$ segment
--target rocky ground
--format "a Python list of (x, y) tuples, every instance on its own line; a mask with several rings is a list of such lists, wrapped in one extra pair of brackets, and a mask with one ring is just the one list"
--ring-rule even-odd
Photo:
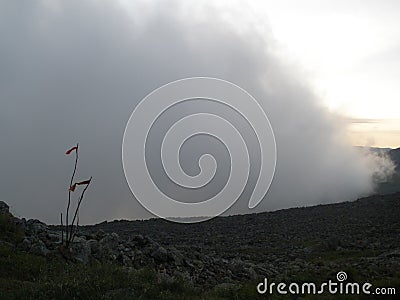
[[(396, 285), (400, 284), (400, 193), (390, 195), (369, 197), (350, 202), (301, 208), (296, 208), (264, 213), (216, 218), (206, 222), (195, 224), (179, 224), (157, 219), (138, 221), (123, 221), (104, 222), (96, 225), (80, 227), (76, 238), (73, 243), (71, 256), (76, 264), (110, 263), (134, 270), (146, 267), (154, 270), (164, 278), (180, 277), (195, 285), (210, 288), (219, 285), (249, 282), (256, 282), (265, 277), (275, 280), (308, 281), (321, 281), (335, 278), (337, 272), (345, 270), (350, 279)], [(0, 203), (0, 214), (12, 218), (17, 226), (22, 229), (19, 238), (9, 239), (0, 236), (0, 245), (10, 247), (16, 250), (46, 257), (61, 257), (60, 251), (61, 235), (59, 226), (49, 226), (37, 220), (18, 219), (11, 216), (5, 203)]]
[(277, 278), (290, 277), (295, 274), (313, 278), (331, 276), (346, 268), (350, 274), (359, 279), (369, 280), (397, 276), (400, 271), (400, 193), (391, 195), (370, 197), (351, 202), (283, 210), (273, 212), (216, 218), (210, 221), (197, 224), (179, 224), (157, 219), (141, 221), (115, 221), (82, 228), (82, 232), (93, 233), (99, 230), (118, 233), (121, 238), (136, 241), (143, 239), (150, 242), (151, 248), (161, 246), (149, 255), (154, 258), (154, 263), (163, 263), (171, 273), (175, 270), (183, 270), (200, 284), (213, 285), (217, 283), (250, 280), (260, 277)]

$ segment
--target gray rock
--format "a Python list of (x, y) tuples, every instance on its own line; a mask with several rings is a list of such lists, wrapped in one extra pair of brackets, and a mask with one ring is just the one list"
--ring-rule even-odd
[(82, 237), (75, 237), (75, 238), (72, 244), (72, 253), (74, 258), (79, 261), (85, 264), (89, 262), (89, 258), (91, 253), (91, 249), (90, 245), (86, 239)]
[(98, 241), (94, 239), (91, 239), (87, 241), (88, 244), (91, 250), (92, 255), (93, 254), (97, 254), (99, 251), (99, 243)]
[(167, 262), (168, 260), (168, 253), (167, 251), (164, 247), (160, 246), (158, 248), (151, 253), (151, 255), (156, 261), (161, 262)]
[(29, 251), (31, 248), (32, 247), (32, 243), (30, 239), (28, 238), (24, 238), (21, 243), (18, 244), (18, 249), (19, 249), (23, 251)]
[(183, 264), (184, 258), (184, 257), (181, 252), (180, 252), (174, 247), (170, 247), (169, 252), (169, 253), (176, 265), (181, 266)]
[(147, 241), (145, 239), (142, 234), (136, 234), (138, 235), (134, 235), (131, 240), (135, 243), (141, 246), (145, 245)]
[(37, 235), (41, 233), (47, 233), (49, 229), (48, 230), (48, 226), (44, 223), (38, 220), (34, 219), (31, 219), (26, 222), (26, 230), (28, 234), (33, 235)]
[(55, 232), (48, 232), (46, 236), (47, 240), (54, 243), (61, 243), (61, 233)]
[(117, 257), (117, 261), (121, 263), (124, 266), (128, 266), (132, 265), (132, 261), (129, 257), (122, 253), (120, 253)]
[(124, 255), (128, 256), (131, 259), (133, 259), (135, 255), (135, 253), (133, 249), (129, 248), (125, 248), (123, 251)]
[(254, 280), (258, 278), (258, 274), (256, 272), (253, 267), (249, 267), (245, 269), (250, 279)]
[(118, 234), (114, 233), (110, 234), (108, 234), (100, 240), (100, 243), (101, 247), (109, 249), (115, 249), (118, 247), (119, 243), (119, 238)]
[(50, 252), (45, 245), (40, 239), (35, 240), (37, 241), (32, 242), (32, 245), (29, 251), (31, 253), (37, 255), (43, 256), (47, 256)]
[(105, 237), (106, 233), (102, 230), (101, 229), (97, 231), (96, 235), (95, 235), (97, 240), (100, 240)]
[(1, 201), (0, 202), (0, 214), (9, 214), (9, 207), (5, 202)]

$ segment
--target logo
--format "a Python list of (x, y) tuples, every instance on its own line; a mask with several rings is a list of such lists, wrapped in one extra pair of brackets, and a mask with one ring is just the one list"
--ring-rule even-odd
[(347, 279), (347, 274), (343, 271), (339, 271), (336, 276), (338, 281), (340, 282), (348, 280)]
[[(203, 221), (220, 215), (235, 203), (246, 188), (250, 189), (248, 196), (248, 208), (255, 208), (266, 195), (274, 176), (276, 161), (276, 146), (274, 134), (266, 113), (258, 102), (248, 92), (236, 85), (225, 80), (203, 77), (194, 77), (171, 82), (155, 90), (145, 97), (135, 108), (127, 123), (123, 137), (122, 156), (125, 177), (134, 196), (147, 210), (159, 217), (177, 222), (190, 223)], [(201, 136), (206, 136), (221, 144), (229, 157), (223, 161), (229, 162), (229, 175), (219, 191), (197, 202), (184, 201), (209, 186), (216, 180), (219, 164), (211, 153), (206, 152), (199, 155), (192, 147), (192, 152), (197, 155), (198, 174), (188, 174), (182, 164), (181, 152), (192, 139)], [(157, 180), (164, 177), (165, 183), (163, 187)], [(154, 167), (155, 162), (160, 162), (160, 166)], [(177, 111), (176, 116), (169, 111)], [(187, 198), (181, 200), (182, 195)]]
[(257, 285), (257, 292), (260, 294), (275, 294), (288, 295), (286, 294), (296, 295), (313, 294), (311, 295), (329, 294), (333, 295), (337, 294), (342, 295), (358, 295), (362, 294), (369, 295), (396, 295), (396, 287), (373, 287), (371, 283), (367, 282), (360, 283), (354, 282), (345, 282), (348, 278), (346, 273), (343, 271), (339, 271), (336, 275), (337, 282), (330, 280), (318, 284), (313, 282), (307, 282), (299, 283), (293, 282), (289, 283), (283, 282), (269, 282), (267, 278), (263, 278), (265, 279)]

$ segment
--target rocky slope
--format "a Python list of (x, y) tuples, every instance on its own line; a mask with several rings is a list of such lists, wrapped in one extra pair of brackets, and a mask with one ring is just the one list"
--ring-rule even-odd
[[(322, 280), (326, 278), (333, 278), (338, 271), (345, 270), (353, 279), (374, 281), (385, 279), (400, 279), (400, 193), (390, 195), (369, 197), (350, 202), (302, 208), (297, 208), (257, 214), (222, 217), (198, 224), (179, 224), (157, 219), (141, 221), (116, 221), (81, 227), (72, 247), (72, 257), (77, 263), (109, 262), (133, 269), (150, 267), (166, 277), (180, 276), (197, 285), (212, 286), (223, 283), (234, 283), (255, 281), (264, 277), (291, 280)], [(11, 216), (5, 203), (0, 204), (0, 213), (13, 219), (18, 228), (22, 228), (21, 236), (16, 240), (10, 240), (3, 236), (0, 243), (19, 250), (47, 257), (60, 256), (59, 248), (61, 241), (60, 227), (49, 226), (37, 220), (18, 219)]]
[[(283, 210), (265, 213), (216, 218), (210, 221), (197, 224), (177, 224), (158, 219), (131, 222), (127, 221), (117, 221), (84, 227), (85, 232), (95, 232), (100, 229), (109, 232), (117, 232), (121, 237), (126, 238), (142, 234), (162, 245), (171, 254), (177, 251), (182, 254), (184, 260), (179, 262), (189, 274), (193, 274), (198, 281), (204, 284), (249, 280), (259, 277), (280, 278), (306, 272), (308, 277), (330, 276), (342, 269), (346, 268), (358, 278), (370, 279), (391, 276), (399, 276), (400, 264), (400, 193), (391, 195), (370, 197), (351, 202)], [(176, 264), (172, 257), (168, 260), (168, 254), (162, 261), (173, 269)]]
[(396, 166), (396, 170), (399, 171), (400, 171), (400, 148), (396, 148), (398, 149), (391, 149), (388, 153), (389, 156)]

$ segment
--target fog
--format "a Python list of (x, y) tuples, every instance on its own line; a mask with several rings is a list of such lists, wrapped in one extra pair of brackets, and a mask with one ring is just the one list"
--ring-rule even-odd
[[(78, 179), (94, 178), (81, 208), (80, 221), (86, 224), (119, 218), (138, 219), (153, 217), (134, 198), (125, 180), (121, 158), (122, 138), (127, 121), (138, 102), (149, 93), (164, 84), (179, 79), (196, 76), (208, 76), (228, 80), (244, 88), (260, 102), (268, 116), (275, 134), (277, 149), (277, 166), (274, 180), (266, 197), (254, 210), (247, 207), (251, 185), (246, 188), (241, 199), (224, 214), (246, 213), (352, 200), (371, 193), (374, 187), (373, 178), (383, 178), (389, 174), (393, 166), (385, 159), (357, 152), (346, 138), (346, 124), (341, 117), (326, 110), (301, 68), (289, 62), (281, 55), (265, 20), (262, 30), (250, 21), (237, 19), (237, 12), (208, 4), (196, 5), (192, 2), (166, 1), (138, 2), (128, 8), (116, 1), (77, 1), (0, 1), (0, 168), (0, 199), (7, 202), (15, 214), (29, 218), (37, 218), (50, 223), (58, 223), (60, 212), (65, 210), (69, 180), (73, 167), (73, 156), (65, 156), (65, 151), (76, 143), (80, 143)], [(182, 152), (189, 173), (197, 168), (197, 161), (191, 160), (193, 150), (201, 146), (219, 147), (216, 141), (203, 142), (203, 136)], [(222, 183), (227, 174), (222, 158), (220, 175)], [(214, 194), (222, 185), (217, 183), (205, 192)], [(216, 159), (225, 154), (223, 149), (216, 152)]]

